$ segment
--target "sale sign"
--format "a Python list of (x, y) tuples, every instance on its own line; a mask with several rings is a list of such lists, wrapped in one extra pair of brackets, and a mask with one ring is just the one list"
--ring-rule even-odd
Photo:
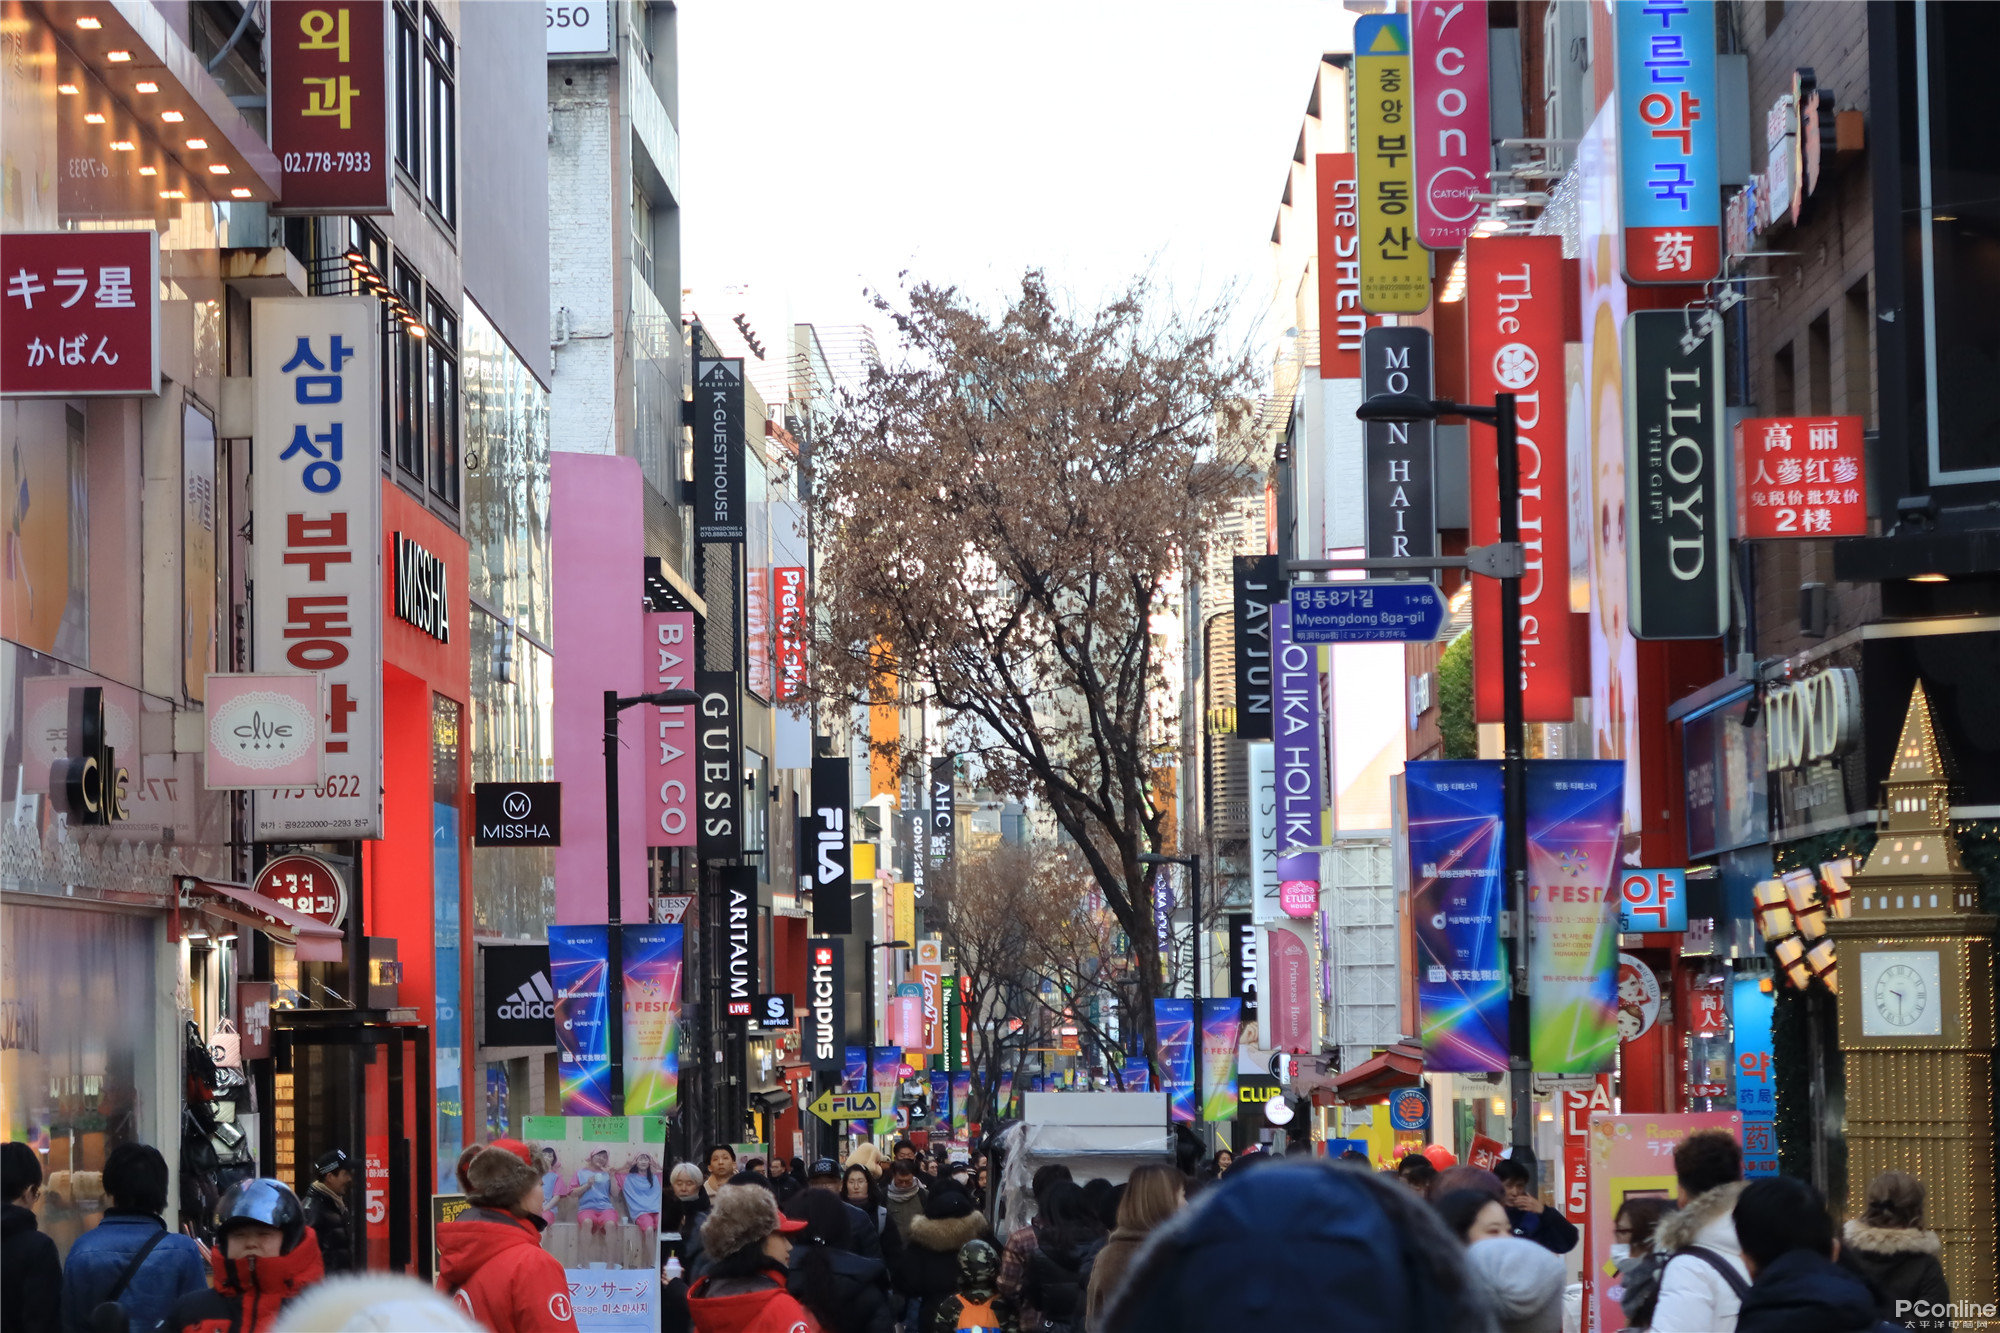
[[(1564, 279), (1561, 239), (1553, 236), (1474, 237), (1467, 242), (1468, 402), (1485, 404), (1503, 392), (1514, 396), (1517, 427), (1519, 529), (1527, 566), (1519, 583), (1520, 677), (1527, 722), (1564, 722), (1573, 720), (1566, 443)], [(1472, 580), (1476, 721), (1503, 721), (1505, 665), (1501, 660), (1500, 589), (1495, 579)], [(1493, 426), (1471, 424), (1469, 520), (1474, 545), (1499, 541), (1498, 445)]]
[(274, 213), (387, 213), (392, 209), (389, 128), (388, 5), (379, 0), (275, 0), (269, 18), (269, 139), (282, 171), (281, 204)]
[(1429, 255), (1416, 241), (1415, 174), (1411, 148), (1414, 118), (1408, 21), (1404, 15), (1365, 15), (1356, 21), (1354, 33), (1360, 301), (1364, 310), (1379, 314), (1422, 312), (1430, 302)]
[(14, 232), (0, 236), (0, 373), (0, 397), (119, 395), (152, 395), (158, 391), (159, 366), (158, 233), (147, 231)]
[(1866, 536), (1868, 527), (1862, 418), (1848, 416), (1819, 418), (1764, 418), (1739, 421), (1734, 430), (1735, 487), (1738, 535), (1746, 539)]
[(1457, 248), (1465, 242), (1481, 209), (1471, 196), (1485, 189), (1491, 154), (1487, 4), (1484, 0), (1416, 0), (1411, 9), (1412, 69), (1414, 90), (1416, 194), (1418, 241), (1431, 250)]
[(1717, 144), (1716, 35), (1714, 0), (1660, 0), (1652, 3), (1615, 5), (1616, 111), (1625, 276), (1634, 284), (1683, 284), (1709, 281), (1721, 272), (1722, 209)]

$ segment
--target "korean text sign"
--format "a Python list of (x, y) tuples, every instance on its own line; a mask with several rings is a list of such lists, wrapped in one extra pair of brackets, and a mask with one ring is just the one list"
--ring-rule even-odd
[(1322, 838), (1321, 728), (1319, 710), (1318, 648), (1291, 639), (1291, 608), (1287, 601), (1271, 608), (1274, 664), (1274, 792), (1278, 810), (1278, 843), (1281, 848), (1317, 848)]
[(1721, 269), (1721, 192), (1717, 149), (1716, 44), (1715, 7), (1711, 0), (1644, 0), (1615, 6), (1616, 90), (1625, 275), (1636, 284), (1699, 283), (1716, 277)]
[(255, 796), (254, 838), (262, 841), (376, 839), (381, 836), (381, 683), (382, 553), (378, 367), (379, 306), (366, 297), (259, 298), (253, 308), (254, 426), (253, 507), (260, 516), (250, 566), (258, 594), (253, 640), (256, 669), (266, 672), (319, 672), (324, 680), (321, 779), (315, 786), (261, 791)]
[(0, 394), (7, 397), (115, 395), (151, 395), (158, 391), (158, 233), (150, 231), (25, 232), (0, 235), (0, 330)]
[(1498, 764), (1473, 761), (1418, 761), (1405, 770), (1411, 886), (1409, 904), (1414, 940), (1420, 1031), (1428, 1069), (1440, 1072), (1483, 1072), (1507, 1069), (1507, 977), (1502, 965), (1499, 918), (1503, 903), (1502, 783)]
[(391, 208), (389, 77), (386, 4), (381, 0), (275, 0), (270, 13), (269, 137), (282, 171), (281, 213), (388, 213)]
[(1735, 495), (1738, 534), (1747, 539), (1768, 539), (1866, 536), (1868, 530), (1863, 425), (1860, 417), (1746, 419), (1735, 425)]
[(1375, 314), (1422, 312), (1430, 301), (1429, 254), (1418, 244), (1412, 147), (1414, 119), (1408, 18), (1401, 15), (1365, 15), (1356, 21), (1354, 34), (1360, 305)]
[(1667, 932), (1685, 931), (1687, 927), (1686, 874), (1684, 869), (1637, 869), (1621, 870), (1618, 876), (1619, 890), (1619, 932), (1624, 933)]
[(1481, 208), (1470, 196), (1485, 189), (1491, 157), (1487, 4), (1482, 0), (1416, 0), (1411, 9), (1412, 65), (1414, 93), (1416, 194), (1419, 243), (1431, 249), (1457, 248), (1466, 240)]

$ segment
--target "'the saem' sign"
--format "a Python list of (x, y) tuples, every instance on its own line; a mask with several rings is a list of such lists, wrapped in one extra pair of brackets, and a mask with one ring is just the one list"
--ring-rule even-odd
[[(1366, 555), (1379, 558), (1409, 558), (1436, 554), (1433, 423), (1429, 420), (1412, 422), (1363, 422), (1366, 499), (1365, 519)], [(1368, 329), (1362, 338), (1363, 398), (1384, 394), (1414, 394), (1428, 398), (1433, 392), (1432, 335), (1428, 330), (1410, 327)]]
[(395, 614), (439, 642), (449, 642), (450, 599), (445, 562), (399, 531), (393, 534)]
[(1320, 366), (1322, 380), (1360, 378), (1362, 337), (1367, 329), (1381, 326), (1382, 318), (1363, 311), (1360, 300), (1358, 202), (1355, 157), (1354, 153), (1319, 154), (1314, 158), (1319, 266), (1318, 280), (1321, 317)]
[(1614, 6), (1618, 151), (1625, 276), (1630, 282), (1648, 284), (1699, 283), (1716, 277), (1721, 269), (1721, 197), (1717, 147), (1716, 30), (1714, 0), (1660, 0)]
[[(1527, 565), (1520, 586), (1521, 677), (1526, 721), (1567, 721), (1573, 717), (1568, 580), (1569, 567), (1564, 372), (1563, 262), (1560, 239), (1552, 236), (1474, 237), (1466, 243), (1467, 285), (1468, 400), (1490, 404), (1500, 392), (1514, 395), (1517, 420), (1520, 535)], [(1493, 579), (1472, 579), (1475, 646), (1475, 720), (1501, 722), (1504, 708), (1499, 587)], [(1493, 427), (1473, 422), (1470, 433), (1469, 531), (1474, 545), (1498, 542), (1500, 514), (1497, 440)]]
[(781, 703), (796, 701), (804, 696), (807, 665), (805, 602), (806, 570), (802, 567), (780, 566), (773, 570), (776, 617), (776, 700)]
[(696, 671), (695, 688), (700, 696), (696, 720), (697, 811), (695, 844), (698, 860), (730, 860), (738, 855), (741, 848), (743, 793), (742, 789), (738, 679), (733, 672)]
[(845, 757), (814, 757), (811, 769), (811, 815), (807, 822), (814, 844), (811, 859), (813, 925), (823, 935), (843, 935), (852, 930), (850, 823), (850, 763)]
[(747, 497), (746, 492), (744, 363), (742, 358), (697, 359), (695, 391), (694, 461), (696, 541), (741, 544), (746, 540)]
[(1491, 158), (1487, 3), (1483, 0), (1414, 0), (1410, 21), (1414, 93), (1416, 197), (1419, 242), (1431, 249), (1457, 248), (1465, 242), (1480, 211), (1471, 194), (1485, 189)]
[[(640, 758), (647, 792), (648, 819), (646, 841), (647, 847), (686, 847), (696, 845), (696, 799), (695, 714), (688, 705), (642, 705), (644, 735)], [(686, 689), (692, 687), (694, 646), (693, 615), (688, 612), (652, 612), (644, 615), (646, 673), (652, 690)]]
[(752, 1018), (759, 982), (758, 951), (759, 928), (757, 894), (757, 869), (753, 866), (723, 866), (719, 872), (723, 898), (723, 942), (724, 1014), (731, 1018)]
[(271, 6), (267, 29), (269, 44), (269, 139), (282, 171), (281, 200), (274, 213), (386, 213), (391, 211), (389, 126), (388, 7), (382, 0), (289, 0)]
[(1238, 734), (1247, 740), (1268, 740), (1272, 737), (1271, 671), (1271, 605), (1284, 594), (1276, 555), (1238, 556), (1234, 558), (1235, 672)]
[(1430, 302), (1429, 255), (1416, 241), (1415, 176), (1412, 154), (1414, 120), (1408, 18), (1392, 15), (1366, 15), (1355, 21), (1354, 44), (1360, 295), (1362, 308), (1377, 314), (1421, 312)]
[(845, 989), (843, 944), (839, 938), (815, 937), (807, 941), (807, 995), (801, 1035), (807, 1063), (818, 1073), (840, 1073), (843, 1067), (845, 1032)]
[(1677, 309), (1633, 312), (1627, 319), (1624, 343), (1627, 562), (1631, 631), (1639, 639), (1698, 639), (1720, 636), (1728, 625), (1727, 525), (1722, 512), (1723, 349), (1718, 323), (1699, 337), (1700, 321)]

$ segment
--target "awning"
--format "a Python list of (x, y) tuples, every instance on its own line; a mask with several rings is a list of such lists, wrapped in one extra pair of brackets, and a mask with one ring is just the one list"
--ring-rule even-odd
[(1410, 1043), (1397, 1043), (1358, 1066), (1335, 1077), (1332, 1082), (1336, 1094), (1343, 1103), (1351, 1104), (1384, 1100), (1394, 1091), (1419, 1084), (1424, 1071), (1423, 1053), (1420, 1047)]
[(201, 909), (265, 932), (275, 939), (295, 947), (300, 962), (339, 962), (345, 957), (345, 937), (343, 932), (318, 920), (295, 911), (257, 893), (245, 885), (212, 881), (193, 877), (182, 877), (179, 882), (183, 896), (199, 893), (216, 900), (199, 904)]

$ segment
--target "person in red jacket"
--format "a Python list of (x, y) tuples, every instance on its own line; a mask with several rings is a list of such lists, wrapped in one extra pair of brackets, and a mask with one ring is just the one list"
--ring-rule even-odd
[(303, 1207), (292, 1189), (277, 1179), (259, 1178), (238, 1182), (219, 1202), (216, 1215), (217, 1243), (211, 1254), (213, 1287), (181, 1298), (164, 1326), (173, 1333), (264, 1333), (275, 1321), (284, 1305), (301, 1291), (324, 1278), (323, 1261), (315, 1233), (307, 1226)]
[(789, 1292), (787, 1260), (791, 1249), (790, 1233), (806, 1230), (807, 1222), (780, 1216), (773, 1194), (764, 1185), (726, 1185), (716, 1193), (701, 1232), (704, 1254), (708, 1257), (703, 1276), (688, 1290), (688, 1306), (696, 1333), (821, 1333), (821, 1326)]
[(469, 1207), (458, 1219), (437, 1226), (441, 1286), (473, 1320), (494, 1333), (572, 1333), (576, 1330), (566, 1278), (560, 1261), (541, 1248), (543, 1196), (541, 1175), (515, 1152), (489, 1145), (463, 1164)]

